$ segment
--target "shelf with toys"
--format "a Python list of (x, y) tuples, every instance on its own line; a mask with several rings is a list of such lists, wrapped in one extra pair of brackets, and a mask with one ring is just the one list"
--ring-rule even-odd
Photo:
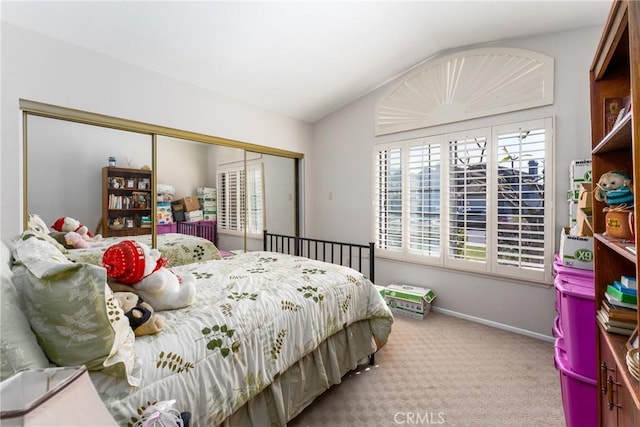
[(103, 167), (102, 172), (103, 203), (101, 231), (104, 237), (151, 234), (151, 225), (150, 220), (152, 212), (152, 174), (150, 170), (120, 168), (114, 167)]
[[(640, 271), (636, 256), (638, 223), (637, 213), (640, 206), (638, 195), (640, 190), (640, 113), (632, 106), (640, 101), (640, 87), (637, 83), (640, 78), (640, 2), (623, 0), (614, 1), (590, 70), (590, 95), (592, 150), (592, 171), (594, 178), (599, 176), (599, 185), (594, 192), (593, 210), (595, 302), (597, 312), (611, 304), (613, 293), (638, 291), (631, 286), (622, 284), (622, 277), (634, 278), (628, 283), (634, 283)], [(597, 327), (598, 405), (598, 425), (640, 425), (640, 385), (634, 373), (637, 367), (629, 363), (629, 355), (637, 341), (624, 334), (606, 327), (594, 316)], [(636, 307), (631, 316), (637, 326), (640, 317)]]

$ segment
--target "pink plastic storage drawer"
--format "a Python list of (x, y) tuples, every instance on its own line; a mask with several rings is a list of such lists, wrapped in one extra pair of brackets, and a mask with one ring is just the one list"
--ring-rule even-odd
[(563, 338), (563, 334), (560, 316), (556, 316), (555, 321), (554, 319), (554, 324), (552, 332), (554, 337), (557, 338)]
[(557, 338), (555, 348), (555, 367), (559, 370), (564, 413), (567, 427), (588, 427), (597, 425), (597, 384), (596, 380), (575, 373), (569, 366), (570, 363), (564, 350), (562, 338)]
[(173, 223), (171, 224), (161, 224), (157, 225), (157, 232), (158, 234), (169, 233), (176, 233), (177, 231), (177, 224)]
[(555, 285), (560, 297), (559, 309), (560, 323), (570, 369), (578, 374), (595, 379), (597, 374), (596, 349), (596, 333), (594, 288), (590, 287), (572, 284), (561, 279), (556, 281)]
[(593, 270), (589, 270), (574, 268), (562, 265), (560, 258), (558, 254), (556, 254), (554, 260), (553, 268), (555, 273), (558, 274), (573, 276), (592, 278), (593, 280), (594, 274)]

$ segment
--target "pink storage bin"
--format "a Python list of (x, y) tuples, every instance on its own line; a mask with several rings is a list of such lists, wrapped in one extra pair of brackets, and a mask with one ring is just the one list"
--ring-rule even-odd
[(595, 379), (597, 374), (596, 350), (595, 293), (593, 287), (577, 285), (560, 279), (555, 284), (560, 296), (560, 321), (567, 357), (569, 361), (569, 369), (580, 375)]
[(560, 378), (562, 398), (566, 425), (568, 427), (586, 427), (597, 426), (597, 381), (576, 373), (569, 367), (570, 363), (563, 347), (563, 342), (562, 338), (557, 338), (555, 348), (555, 355), (554, 360), (556, 369), (560, 371)]
[(554, 321), (554, 324), (552, 332), (554, 337), (557, 338), (563, 338), (563, 334), (561, 322), (561, 317), (557, 315)]
[(158, 224), (157, 227), (157, 232), (158, 234), (171, 233), (176, 233), (177, 231), (177, 226), (176, 222), (171, 224)]
[(555, 254), (554, 262), (553, 265), (554, 273), (558, 275), (564, 275), (582, 277), (592, 278), (593, 280), (594, 274), (594, 270), (588, 270), (569, 267), (562, 264), (559, 255)]

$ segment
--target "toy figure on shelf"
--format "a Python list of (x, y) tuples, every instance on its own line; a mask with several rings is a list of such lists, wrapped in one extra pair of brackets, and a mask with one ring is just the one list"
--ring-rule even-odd
[(611, 171), (602, 175), (599, 180), (594, 191), (594, 197), (599, 201), (604, 202), (610, 207), (626, 207), (633, 210), (633, 205), (634, 197), (632, 189), (632, 184), (630, 179), (625, 173), (618, 171)]

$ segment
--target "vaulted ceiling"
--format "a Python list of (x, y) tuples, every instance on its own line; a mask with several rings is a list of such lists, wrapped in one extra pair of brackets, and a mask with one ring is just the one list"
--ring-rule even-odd
[(604, 24), (611, 4), (610, 0), (526, 1), (257, 1), (140, 1), (16, 2), (2, 0), (0, 12), (3, 21), (133, 64), (261, 108), (310, 122), (315, 122), (438, 53), (518, 37), (562, 31)]

